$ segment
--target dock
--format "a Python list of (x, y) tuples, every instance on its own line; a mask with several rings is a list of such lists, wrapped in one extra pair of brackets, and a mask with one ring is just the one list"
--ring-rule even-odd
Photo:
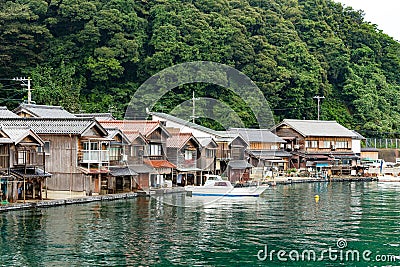
[(287, 176), (289, 177), (277, 177), (270, 181), (269, 184), (287, 184), (304, 183), (308, 183), (329, 182), (369, 182), (378, 181), (378, 177), (357, 177), (351, 176), (335, 177), (327, 178), (305, 177), (291, 177)]
[(24, 203), (9, 203), (5, 205), (0, 205), (0, 212), (4, 212), (8, 211), (17, 210), (31, 209), (40, 208), (45, 208), (58, 206), (65, 205), (78, 204), (94, 202), (99, 201), (106, 201), (124, 199), (136, 198), (139, 194), (135, 192), (125, 193), (105, 195), (88, 196), (71, 198), (61, 199), (43, 200), (35, 201), (31, 201)]

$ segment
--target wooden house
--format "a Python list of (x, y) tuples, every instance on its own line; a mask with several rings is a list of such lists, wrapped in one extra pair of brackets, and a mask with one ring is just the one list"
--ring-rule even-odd
[(218, 145), (212, 137), (203, 137), (201, 138), (197, 138), (200, 143), (201, 146), (199, 167), (201, 170), (201, 183), (203, 183), (204, 182), (203, 175), (208, 174), (212, 174), (216, 173), (216, 150), (218, 149)]
[[(216, 143), (218, 145), (215, 151), (215, 169), (214, 167), (215, 174), (220, 174), (227, 177), (234, 182), (241, 180), (248, 180), (251, 167), (245, 156), (245, 151), (249, 145), (239, 134), (226, 132), (227, 131), (216, 131), (208, 128), (173, 116), (168, 114), (153, 112), (149, 113), (154, 121), (162, 121), (167, 127), (178, 128), (181, 133), (192, 133), (197, 139), (206, 138), (212, 138)], [(232, 162), (230, 167), (229, 162), (234, 159), (236, 163)]]
[(168, 160), (176, 166), (177, 175), (173, 178), (173, 184), (182, 185), (180, 186), (189, 185), (201, 185), (201, 179), (197, 179), (201, 177), (201, 170), (198, 166), (200, 157), (201, 146), (198, 140), (190, 133), (180, 133), (179, 129), (173, 128), (167, 128), (168, 132), (172, 135), (167, 139), (167, 156)]
[(273, 133), (268, 129), (260, 129), (238, 128), (232, 128), (227, 132), (239, 134), (250, 145), (246, 150), (246, 157), (248, 157), (251, 164), (255, 167), (264, 169), (277, 168), (281, 170), (286, 170), (291, 156), (291, 154), (283, 150), (284, 144), (287, 142), (281, 138)]
[(0, 195), (1, 201), (16, 202), (17, 200), (36, 199), (43, 199), (42, 190), (51, 174), (46, 172), (46, 165), (44, 153), (42, 149), (44, 144), (41, 138), (33, 131), (27, 127), (22, 127), (8, 126), (10, 127), (0, 126), (0, 176), (1, 182)]
[(69, 191), (71, 195), (83, 194), (100, 193), (101, 185), (107, 182), (108, 169), (109, 163), (109, 154), (108, 149), (110, 142), (107, 137), (108, 133), (98, 122), (93, 119), (79, 118), (0, 118), (0, 124), (7, 127), (28, 127), (34, 131), (43, 141), (43, 150), (46, 160), (46, 170), (52, 174), (52, 179), (47, 180), (47, 188), (54, 191)]
[[(167, 160), (166, 151), (166, 146), (167, 138), (171, 136), (166, 129), (159, 121), (122, 120), (124, 121), (116, 120), (108, 120), (104, 121), (100, 121), (100, 124), (107, 128), (119, 128), (123, 133), (134, 132), (138, 132), (145, 138), (147, 143), (143, 152), (139, 152), (143, 154), (143, 164), (135, 165), (130, 166), (137, 172), (150, 171), (147, 173), (148, 177), (148, 186), (153, 187), (159, 187), (164, 186), (165, 180), (172, 180), (173, 170), (177, 167)], [(141, 184), (140, 187), (145, 187), (147, 184)], [(144, 177), (146, 173), (142, 173)]]
[(75, 115), (67, 111), (60, 106), (41, 105), (31, 104), (22, 103), (22, 104), (12, 111), (20, 117), (24, 117), (47, 118), (73, 118), (76, 116)]
[(108, 188), (108, 193), (113, 193), (128, 192), (142, 190), (146, 190), (149, 186), (147, 174), (151, 172), (151, 168), (142, 168), (139, 166), (143, 165), (143, 152), (147, 144), (146, 140), (143, 135), (136, 131), (127, 131), (123, 132), (118, 129), (106, 129), (109, 133), (110, 145), (109, 154), (110, 158)]
[(335, 121), (297, 120), (292, 120), (286, 119), (272, 129), (274, 133), (286, 141), (285, 147), (292, 155), (290, 167), (294, 167), (300, 169), (312, 168), (323, 169), (328, 169), (334, 172), (346, 173), (349, 174), (353, 167), (357, 165), (358, 156), (352, 149), (353, 140), (359, 138), (354, 132), (341, 125)]

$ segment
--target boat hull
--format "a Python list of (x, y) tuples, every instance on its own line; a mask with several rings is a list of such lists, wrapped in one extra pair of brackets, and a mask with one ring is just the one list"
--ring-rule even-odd
[(233, 197), (258, 197), (269, 187), (267, 186), (250, 187), (236, 188), (218, 188), (212, 187), (192, 186), (188, 186), (184, 189), (191, 192), (193, 196), (210, 196)]

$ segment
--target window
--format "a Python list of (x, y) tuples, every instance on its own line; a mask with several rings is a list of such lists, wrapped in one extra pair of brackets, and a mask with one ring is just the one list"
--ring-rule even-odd
[(24, 165), (26, 162), (26, 151), (18, 151), (18, 155), (17, 162), (18, 165)]
[(205, 151), (206, 155), (206, 158), (214, 158), (215, 153), (214, 151), (216, 150), (211, 149), (207, 149), (207, 147)]
[(336, 144), (336, 148), (348, 148), (348, 142), (346, 141), (337, 141)]
[(119, 160), (121, 155), (122, 155), (122, 149), (117, 147), (111, 147), (109, 151), (109, 160), (114, 161), (115, 161)]
[(84, 142), (83, 145), (84, 150), (99, 150), (99, 146), (97, 142)]
[(189, 150), (185, 150), (185, 160), (192, 160), (193, 158), (193, 152)]
[(314, 140), (309, 140), (311, 141), (306, 141), (306, 148), (317, 148), (318, 146), (318, 141)]
[(331, 141), (323, 141), (323, 148), (331, 148)]
[(46, 155), (49, 155), (50, 153), (50, 141), (44, 141), (44, 146), (42, 147), (38, 147), (38, 152), (45, 152)]
[(157, 144), (151, 144), (149, 145), (150, 149), (150, 156), (161, 156), (162, 154), (162, 149), (161, 145)]

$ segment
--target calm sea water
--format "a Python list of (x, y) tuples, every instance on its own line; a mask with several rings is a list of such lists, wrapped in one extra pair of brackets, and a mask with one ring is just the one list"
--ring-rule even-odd
[[(383, 185), (373, 183), (323, 183), (290, 185), (271, 188), (260, 198), (226, 198), (213, 201), (199, 197), (190, 197), (183, 195), (172, 195), (156, 198), (143, 198), (11, 212), (0, 214), (0, 265), (5, 266), (166, 266), (174, 265), (201, 266), (400, 266), (400, 259), (388, 259), (393, 255), (400, 256), (400, 185)], [(305, 250), (317, 253), (315, 259)], [(359, 259), (348, 251), (359, 252)], [(318, 201), (314, 198), (317, 193), (320, 197)]]

